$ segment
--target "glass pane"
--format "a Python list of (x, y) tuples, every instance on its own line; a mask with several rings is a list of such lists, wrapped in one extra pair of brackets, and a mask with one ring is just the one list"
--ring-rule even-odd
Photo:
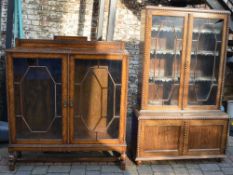
[(61, 59), (26, 59), (21, 59), (14, 59), (13, 65), (14, 67), (14, 82), (15, 104), (16, 126), (16, 137), (19, 139), (61, 139), (62, 132), (61, 101)]
[(119, 126), (120, 105), (121, 87), (121, 61), (92, 60), (75, 60), (75, 89), (74, 96), (75, 117), (75, 139), (81, 139), (94, 140), (103, 139), (118, 138)]
[(216, 97), (218, 89), (218, 81), (220, 58), (221, 52), (222, 36), (223, 24), (223, 20), (215, 19), (200, 19), (196, 18), (198, 19), (194, 19), (193, 30), (192, 44), (190, 72), (189, 90), (188, 103), (190, 105), (216, 105)]
[(149, 76), (149, 92), (148, 105), (173, 105), (177, 106), (178, 104), (179, 93), (180, 83), (180, 72), (181, 56), (183, 37), (183, 25), (184, 21), (183, 17), (173, 17), (153, 16), (152, 20), (151, 41), (150, 65)]

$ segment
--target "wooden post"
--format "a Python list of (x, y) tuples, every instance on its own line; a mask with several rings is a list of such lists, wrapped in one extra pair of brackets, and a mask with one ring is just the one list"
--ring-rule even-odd
[(113, 40), (114, 34), (115, 22), (116, 12), (117, 0), (110, 0), (109, 11), (108, 23), (107, 34), (107, 41), (109, 41)]

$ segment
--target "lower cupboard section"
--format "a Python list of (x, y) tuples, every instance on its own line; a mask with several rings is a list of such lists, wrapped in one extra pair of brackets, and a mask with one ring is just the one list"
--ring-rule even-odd
[(198, 158), (220, 158), (224, 157), (226, 146), (228, 131), (228, 118), (220, 119), (140, 119), (140, 116), (137, 121), (138, 125), (137, 146), (136, 161), (151, 160), (181, 159)]

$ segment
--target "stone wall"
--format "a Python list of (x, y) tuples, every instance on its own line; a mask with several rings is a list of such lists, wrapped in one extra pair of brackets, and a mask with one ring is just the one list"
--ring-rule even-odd
[[(95, 39), (98, 10), (98, 0), (22, 0), (23, 4), (23, 27), (25, 35), (25, 38), (35, 38), (47, 39), (51, 38), (55, 35), (81, 35), (86, 36), (90, 39)], [(130, 54), (129, 85), (129, 94), (128, 98), (129, 116), (131, 112), (131, 108), (135, 105), (136, 101), (138, 78), (138, 72), (141, 68), (139, 62), (139, 50), (140, 28), (140, 9), (141, 0), (136, 1), (118, 0), (117, 8), (115, 32), (114, 35), (114, 40), (122, 40), (126, 42), (126, 47)], [(106, 0), (104, 20), (103, 39), (106, 39), (107, 22), (109, 1)], [(3, 31), (5, 31), (6, 11), (4, 8), (3, 15)], [(6, 6), (6, 0), (4, 0), (4, 7)]]
[(5, 114), (4, 105), (5, 105), (4, 101), (5, 91), (5, 62), (4, 51), (5, 47), (6, 31), (6, 26), (7, 8), (7, 0), (3, 0), (1, 1), (2, 9), (1, 28), (2, 33), (1, 31), (0, 55), (0, 119), (2, 119)]
[[(51, 38), (55, 35), (81, 35), (86, 36), (90, 39), (95, 39), (98, 13), (98, 0), (22, 0), (23, 4), (23, 29), (25, 34), (25, 38), (42, 39), (47, 39)], [(130, 129), (131, 124), (132, 108), (138, 104), (138, 83), (140, 82), (139, 75), (141, 75), (142, 65), (139, 54), (140, 34), (140, 18), (141, 10), (143, 6), (142, 3), (146, 4), (147, 0), (118, 0), (115, 27), (114, 40), (122, 40), (126, 42), (126, 48), (129, 53), (129, 71), (128, 94), (128, 125), (127, 129)], [(103, 39), (106, 39), (107, 24), (108, 16), (109, 0), (105, 0), (104, 24), (103, 33)], [(6, 6), (7, 8), (6, 0), (3, 0), (3, 12), (2, 29), (3, 31), (2, 36), (5, 41), (6, 19)], [(3, 72), (4, 68), (4, 58), (2, 58), (0, 67), (1, 73), (0, 77), (2, 81), (4, 76)], [(1, 89), (0, 90), (1, 93), (6, 92)], [(3, 41), (3, 47), (5, 42)], [(1, 53), (4, 54), (1, 49)], [(3, 110), (1, 109), (1, 115)]]
[[(1, 39), (2, 39), (0, 44), (0, 48), (1, 58), (4, 54), (5, 44), (6, 30), (6, 26), (7, 10), (7, 0), (2, 0), (1, 3), (2, 9), (1, 13), (2, 11), (1, 17), (2, 15), (1, 22), (1, 31), (2, 31), (1, 35)], [(2, 62), (2, 59), (1, 60)]]
[[(26, 38), (51, 38), (55, 35), (82, 35), (86, 36), (90, 39), (95, 39), (97, 21), (98, 1), (92, 0), (23, 0), (23, 17), (24, 29)], [(138, 72), (141, 68), (139, 62), (139, 50), (140, 28), (140, 1), (136, 1), (118, 0), (117, 9), (115, 31), (114, 36), (114, 40), (122, 40), (126, 42), (127, 49), (130, 53), (129, 86), (129, 94), (128, 99), (129, 115), (131, 112), (131, 108), (135, 105), (136, 101), (138, 78)], [(103, 39), (106, 39), (107, 22), (109, 1), (106, 0), (104, 20)]]
[[(98, 0), (22, 0), (23, 4), (23, 29), (25, 34), (25, 38), (42, 39), (47, 39), (51, 38), (55, 35), (81, 35), (86, 36), (90, 39), (95, 39), (97, 22), (98, 8)], [(128, 127), (130, 131), (131, 121), (132, 107), (136, 105), (137, 101), (138, 85), (138, 75), (142, 67), (139, 63), (139, 51), (140, 29), (140, 22), (141, 0), (134, 1), (122, 0), (118, 0), (116, 18), (116, 23), (115, 27), (114, 40), (122, 40), (126, 42), (126, 48), (129, 53), (129, 77), (128, 100)], [(2, 22), (3, 50), (1, 48), (1, 54), (4, 55), (4, 54), (6, 23), (6, 9), (7, 7), (6, 0), (3, 0), (3, 18)], [(107, 24), (108, 16), (109, 0), (106, 0), (104, 16), (103, 39), (106, 39)], [(3, 71), (5, 63), (4, 56), (1, 60), (1, 81), (4, 77)], [(1, 86), (1, 93), (5, 92)], [(1, 114), (3, 112), (1, 104)], [(1, 98), (1, 103), (4, 101)]]

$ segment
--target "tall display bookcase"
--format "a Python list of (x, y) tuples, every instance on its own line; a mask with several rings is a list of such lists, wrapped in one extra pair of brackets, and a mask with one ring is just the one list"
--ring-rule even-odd
[(178, 8), (156, 7), (147, 6), (142, 13), (142, 30), (141, 30), (143, 61), (144, 64), (143, 69), (141, 105), (139, 110), (135, 110), (135, 121), (137, 126), (137, 148), (136, 159), (137, 163), (148, 160), (182, 159), (199, 158), (223, 158), (225, 153), (228, 130), (228, 124), (229, 120), (227, 114), (220, 111), (222, 93), (224, 81), (225, 60), (228, 31), (228, 21), (229, 13), (225, 11), (220, 11)]
[(121, 168), (125, 169), (126, 151), (126, 143), (125, 139), (126, 127), (126, 121), (128, 65), (128, 55), (123, 42), (87, 41), (84, 37), (83, 39), (71, 37), (58, 37), (54, 40), (16, 40), (16, 47), (11, 49), (7, 50), (7, 85), (8, 107), (8, 115), (10, 135), (10, 143), (8, 148), (9, 154), (9, 165), (11, 170), (14, 170), (16, 161), (28, 161), (28, 157), (21, 154), (23, 152), (85, 152), (89, 151), (100, 152), (114, 151), (119, 153), (112, 156), (104, 156), (92, 154), (87, 157), (73, 157), (69, 159), (54, 157), (34, 157), (32, 161), (90, 161), (114, 161), (121, 160)]

